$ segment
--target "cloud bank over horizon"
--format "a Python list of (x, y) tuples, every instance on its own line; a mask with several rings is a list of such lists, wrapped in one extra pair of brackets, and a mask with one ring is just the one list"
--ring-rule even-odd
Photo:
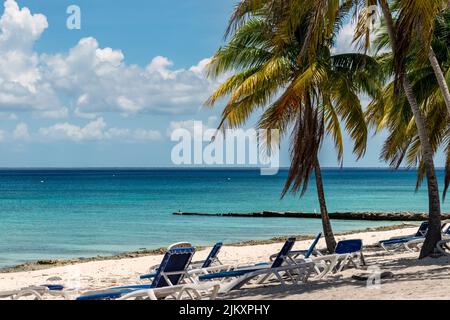
[(39, 13), (33, 13), (26, 7), (21, 8), (15, 0), (6, 0), (4, 4), (4, 12), (0, 19), (0, 53), (3, 57), (0, 61), (0, 119), (14, 120), (19, 121), (24, 114), (37, 119), (50, 119), (58, 122), (51, 126), (38, 128), (36, 133), (29, 133), (27, 123), (19, 122), (14, 132), (8, 133), (2, 130), (0, 137), (0, 143), (7, 140), (42, 141), (46, 138), (53, 139), (64, 139), (75, 142), (95, 140), (116, 139), (143, 141), (153, 141), (161, 139), (162, 134), (150, 128), (108, 128), (103, 115), (106, 113), (119, 115), (124, 118), (136, 116), (140, 114), (155, 115), (193, 115), (200, 109), (208, 94), (218, 84), (206, 78), (203, 71), (209, 59), (204, 59), (187, 69), (175, 69), (173, 61), (166, 57), (156, 56), (144, 67), (134, 64), (127, 64), (122, 50), (108, 47), (101, 47), (98, 40), (93, 37), (81, 38), (78, 43), (66, 52), (51, 54), (39, 53), (34, 50), (35, 45), (49, 26), (46, 16)]

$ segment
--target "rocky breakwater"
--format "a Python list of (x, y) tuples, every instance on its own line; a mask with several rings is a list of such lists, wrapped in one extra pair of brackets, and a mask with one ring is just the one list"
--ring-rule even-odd
[[(336, 212), (334, 213), (330, 213), (330, 218), (336, 220), (360, 220), (383, 221), (423, 221), (428, 219), (428, 213), (406, 212)], [(206, 213), (184, 212), (174, 212), (173, 215), (190, 216), (199, 216), (222, 217), (232, 217), (279, 218), (320, 218), (320, 213), (294, 212), (289, 212), (267, 211), (248, 213)], [(450, 220), (450, 213), (442, 213), (442, 220)]]

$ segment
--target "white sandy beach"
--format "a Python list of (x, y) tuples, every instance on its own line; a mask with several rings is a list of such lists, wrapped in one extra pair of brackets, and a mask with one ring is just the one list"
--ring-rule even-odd
[[(350, 269), (336, 275), (332, 275), (321, 281), (311, 281), (306, 284), (284, 287), (271, 285), (264, 287), (238, 291), (223, 298), (238, 299), (292, 299), (296, 300), (311, 299), (450, 299), (450, 293), (447, 289), (450, 285), (450, 257), (435, 259), (429, 258), (421, 261), (417, 260), (418, 253), (401, 253), (393, 254), (371, 249), (364, 253), (369, 266), (377, 266), (383, 271), (391, 271), (394, 275), (392, 279), (384, 280), (379, 288), (367, 288), (366, 283), (351, 279), (352, 275), (364, 273), (363, 270)], [(84, 292), (96, 289), (112, 286), (138, 283), (139, 275), (147, 272), (150, 266), (157, 264), (161, 261), (162, 255), (126, 259), (97, 261), (28, 272), (4, 273), (0, 274), (0, 291), (17, 289), (33, 285), (39, 285), (50, 282), (62, 284), (70, 288), (80, 288), (78, 292)], [(238, 247), (224, 246), (219, 256), (222, 261), (249, 263), (267, 261), (269, 256), (280, 249), (282, 243)], [(338, 236), (337, 240), (358, 238), (363, 240), (365, 246), (373, 245), (381, 240), (396, 236), (409, 235), (415, 232), (415, 227), (396, 230), (358, 233), (346, 236)], [(306, 249), (312, 241), (300, 241), (295, 244), (295, 249)], [(200, 260), (207, 255), (209, 248), (196, 253), (194, 260)], [(325, 247), (323, 238), (319, 244), (319, 248)]]

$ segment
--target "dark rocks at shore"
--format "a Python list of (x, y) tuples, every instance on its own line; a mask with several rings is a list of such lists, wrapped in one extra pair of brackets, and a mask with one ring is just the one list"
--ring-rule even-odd
[[(330, 218), (336, 220), (359, 220), (382, 221), (423, 221), (428, 219), (428, 213), (404, 212), (336, 212), (334, 213), (330, 213)], [(245, 217), (268, 218), (315, 218), (319, 219), (321, 217), (320, 213), (289, 212), (263, 211), (264, 212), (244, 213), (215, 213), (217, 214), (205, 213), (177, 212), (173, 213), (174, 215), (193, 216), (227, 217)], [(442, 213), (442, 219), (445, 220), (450, 219), (450, 213)]]
[(137, 258), (139, 257), (153, 255), (160, 255), (166, 253), (166, 248), (160, 248), (156, 249), (145, 249), (138, 251), (122, 253), (116, 255), (108, 256), (82, 257), (77, 258), (73, 259), (62, 260), (40, 260), (26, 263), (12, 267), (6, 268), (0, 268), (0, 273), (5, 273), (27, 271), (31, 271), (45, 269), (52, 267), (71, 265), (79, 263), (117, 259)]

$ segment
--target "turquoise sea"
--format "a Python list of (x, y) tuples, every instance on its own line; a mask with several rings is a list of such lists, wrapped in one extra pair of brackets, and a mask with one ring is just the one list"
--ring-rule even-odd
[[(321, 230), (321, 221), (316, 219), (196, 217), (187, 217), (172, 215), (177, 210), (208, 213), (247, 212), (269, 210), (319, 212), (313, 179), (307, 194), (301, 199), (297, 196), (288, 196), (280, 201), (280, 195), (287, 172), (282, 170), (277, 176), (260, 176), (259, 170), (212, 170), (126, 169), (82, 170), (74, 169), (34, 170), (0, 170), (0, 268), (42, 259), (74, 258), (113, 254), (145, 248), (156, 248), (180, 241), (189, 241), (197, 245), (210, 244), (220, 240), (226, 243), (240, 240), (265, 239), (282, 235), (314, 234)], [(330, 169), (323, 172), (329, 211), (427, 211), (426, 187), (415, 194), (415, 171), (400, 171), (359, 169), (335, 170)], [(337, 232), (393, 224), (388, 222), (333, 221), (334, 228)], [(443, 211), (449, 211), (450, 205), (443, 204)], [(440, 181), (444, 172), (439, 171)]]

